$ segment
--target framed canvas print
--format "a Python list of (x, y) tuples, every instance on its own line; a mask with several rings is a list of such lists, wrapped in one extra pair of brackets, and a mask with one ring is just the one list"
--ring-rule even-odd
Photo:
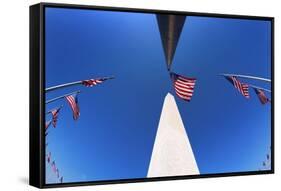
[(147, 181), (151, 181), (243, 175), (269, 174), (274, 172), (274, 19), (270, 17), (247, 16), (155, 10), (43, 3), (30, 6), (30, 184), (40, 188)]

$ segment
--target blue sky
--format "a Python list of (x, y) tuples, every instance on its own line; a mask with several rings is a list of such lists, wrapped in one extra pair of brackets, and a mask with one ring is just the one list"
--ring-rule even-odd
[[(47, 110), (64, 104), (60, 113), (57, 128), (50, 128), (47, 140), (48, 144), (47, 151), (51, 151), (55, 161), (65, 182), (71, 182), (105, 180), (140, 178), (146, 177), (155, 138), (164, 98), (169, 91), (175, 96), (166, 66), (165, 59), (155, 14), (133, 13), (55, 8), (46, 8), (46, 87), (79, 80), (114, 75), (116, 79), (107, 81), (100, 85), (91, 88), (77, 86), (51, 92), (46, 95), (47, 99), (78, 90), (83, 92), (78, 96), (81, 113), (79, 121), (73, 121), (71, 110), (64, 99), (47, 105)], [(260, 168), (270, 146), (270, 104), (261, 105), (253, 90), (249, 90), (251, 96), (249, 100), (240, 95), (229, 82), (218, 75), (220, 73), (237, 73), (270, 78), (271, 49), (270, 30), (270, 21), (261, 21), (187, 16), (171, 68), (174, 72), (198, 79), (192, 99), (190, 103), (175, 98), (192, 146), (195, 157), (201, 174), (248, 171), (254, 171)], [(46, 183), (56, 182), (47, 164), (46, 169)], [(247, 80), (247, 82), (270, 89), (270, 84)]]

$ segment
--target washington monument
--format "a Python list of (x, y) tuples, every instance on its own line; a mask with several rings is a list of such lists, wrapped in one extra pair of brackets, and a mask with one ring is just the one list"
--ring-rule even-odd
[(186, 132), (178, 109), (174, 97), (169, 92), (165, 98), (161, 114), (152, 154), (148, 171), (147, 177), (177, 176), (184, 175), (191, 175), (200, 174), (197, 165), (189, 140), (188, 136)]

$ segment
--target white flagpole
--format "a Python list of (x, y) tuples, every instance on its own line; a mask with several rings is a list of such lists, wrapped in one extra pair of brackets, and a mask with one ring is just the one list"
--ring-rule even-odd
[(232, 74), (221, 74), (219, 75), (228, 76), (233, 76), (237, 77), (250, 79), (259, 80), (267, 82), (271, 82), (271, 80), (269, 79), (259, 77), (246, 75)]
[(251, 87), (257, 89), (258, 89), (271, 93), (271, 90), (267, 89), (257, 86), (249, 84), (248, 83), (249, 87)]
[(77, 81), (75, 82), (67, 83), (58, 85), (56, 86), (50, 87), (45, 89), (45, 92), (47, 92), (62, 88), (71, 86), (75, 85), (82, 84), (82, 81)]
[[(55, 86), (50, 87), (45, 89), (45, 91), (46, 93), (54, 90), (63, 88), (72, 86), (77, 85), (79, 85), (83, 83), (83, 79), (82, 81), (77, 81), (68, 83), (62, 84)], [(98, 79), (112, 79), (115, 77), (113, 76), (109, 76), (111, 77), (99, 78), (95, 78)]]
[(46, 101), (45, 104), (47, 104), (55, 101), (66, 97), (67, 96), (75, 94), (77, 94), (81, 93), (80, 89), (79, 91), (77, 91), (66, 94), (63, 95), (52, 99)]

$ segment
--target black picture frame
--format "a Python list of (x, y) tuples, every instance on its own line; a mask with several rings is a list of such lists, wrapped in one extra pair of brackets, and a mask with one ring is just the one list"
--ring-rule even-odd
[[(188, 12), (164, 10), (141, 9), (117, 7), (110, 7), (82, 5), (47, 3), (40, 3), (35, 5), (30, 6), (30, 77), (30, 115), (29, 164), (29, 184), (39, 188), (49, 188), (75, 186), (96, 185), (105, 184), (126, 183), (141, 182), (160, 181), (184, 179), (219, 177), (267, 174), (273, 174), (275, 166), (274, 163), (274, 105), (275, 101), (274, 96), (274, 23), (274, 17), (266, 17), (243, 15), (232, 15), (224, 14), (204, 13)], [(100, 181), (78, 182), (55, 184), (46, 184), (45, 181), (45, 102), (45, 34), (45, 8), (48, 7), (99, 10), (126, 12), (154, 13), (182, 15), (189, 16), (194, 16), (238, 19), (261, 20), (271, 21), (271, 91), (272, 89), (271, 98), (271, 170), (241, 172), (225, 173), (194, 175), (179, 176), (152, 178), (128, 179)]]

